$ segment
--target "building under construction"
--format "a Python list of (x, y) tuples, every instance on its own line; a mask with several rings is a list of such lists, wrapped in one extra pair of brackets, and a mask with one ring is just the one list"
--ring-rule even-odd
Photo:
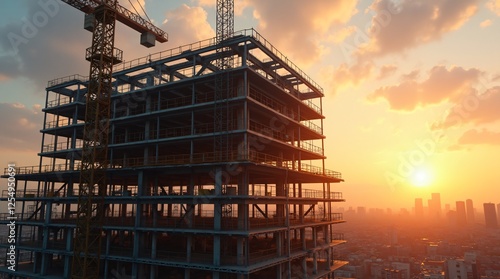
[[(249, 28), (224, 41), (224, 52), (214, 38), (115, 65), (114, 71), (107, 176), (107, 192), (105, 198), (105, 220), (101, 237), (100, 258), (101, 278), (333, 278), (333, 271), (347, 263), (339, 260), (336, 245), (344, 243), (343, 235), (336, 232), (335, 225), (344, 222), (342, 214), (333, 212), (331, 203), (344, 201), (341, 193), (333, 191), (336, 184), (343, 181), (340, 173), (325, 169), (322, 103), (323, 91), (319, 86), (256, 31)], [(47, 88), (39, 166), (16, 167), (16, 272), (1, 266), (0, 273), (23, 278), (70, 278), (79, 189), (79, 179), (88, 78), (76, 75), (50, 81)], [(231, 67), (221, 71), (216, 62), (223, 55)], [(10, 245), (3, 235), (0, 244), (3, 256), (7, 255)], [(7, 201), (8, 191), (4, 189), (1, 201)], [(4, 214), (3, 223), (8, 223), (8, 214)], [(2, 177), (8, 177), (8, 169)]]

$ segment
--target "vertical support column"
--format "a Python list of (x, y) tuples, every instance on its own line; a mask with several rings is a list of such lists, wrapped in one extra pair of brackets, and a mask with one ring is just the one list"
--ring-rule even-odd
[[(64, 257), (64, 269), (63, 274), (64, 278), (69, 278), (70, 276), (71, 256), (67, 255), (65, 256)], [(71, 252), (72, 243), (73, 235), (73, 229), (68, 229), (64, 232), (66, 232), (66, 249), (65, 249), (67, 253)]]
[[(104, 233), (106, 234), (105, 255), (109, 255), (111, 243), (111, 236), (112, 232), (113, 231), (109, 230)], [(109, 261), (106, 259), (105, 258), (104, 273), (105, 279), (108, 278), (109, 270)]]
[(51, 218), (52, 206), (52, 201), (50, 200), (46, 203), (45, 222), (44, 220), (43, 233), (43, 238), (42, 247), (44, 251), (42, 254), (41, 266), (40, 275), (43, 276), (46, 276), (49, 263), (49, 261), (53, 258), (48, 256), (53, 254), (47, 254), (46, 252), (48, 248), (48, 244), (50, 236), (49, 226)]
[[(304, 205), (305, 204), (301, 203), (299, 205), (299, 220), (300, 224), (303, 224), (304, 222)], [(298, 197), (301, 198), (302, 198), (302, 183), (298, 183)]]
[[(213, 266), (220, 266), (221, 244), (221, 238), (220, 234), (216, 233), (213, 237)], [(222, 213), (222, 205), (219, 200), (214, 203), (214, 231), (221, 231)], [(215, 195), (219, 197), (222, 196), (222, 168), (218, 166), (215, 170)], [(212, 279), (219, 279), (219, 272), (214, 271), (212, 274)]]
[(307, 278), (308, 277), (307, 268), (307, 264), (306, 257), (303, 257), (302, 260), (302, 266), (303, 274), (303, 278)]
[[(188, 228), (192, 228), (193, 226), (193, 220), (194, 216), (195, 206), (193, 203), (187, 205), (187, 210), (185, 218), (187, 222)], [(191, 262), (191, 254), (193, 243), (192, 239), (193, 237), (192, 233), (187, 234), (186, 245), (186, 262)], [(195, 179), (195, 175), (192, 171), (189, 178), (189, 182), (187, 186), (187, 195), (189, 196), (193, 196), (194, 194)], [(184, 278), (189, 279), (190, 275), (190, 270), (191, 269), (187, 268), (185, 270), (185, 274)]]
[[(248, 231), (248, 223), (249, 209), (249, 205), (245, 204), (238, 204), (238, 230), (243, 231)], [(245, 251), (246, 251), (245, 246), (248, 241), (245, 241), (245, 237), (239, 236), (237, 239), (237, 265), (244, 265), (248, 262)], [(246, 167), (241, 167), (244, 169), (239, 176), (238, 195), (246, 196), (249, 194), (248, 173)]]
[[(317, 274), (317, 251), (314, 251), (313, 254), (313, 274)], [(317, 227), (312, 227), (313, 246), (313, 247), (317, 247)]]
[(278, 264), (276, 267), (276, 278), (278, 279), (282, 279), (283, 277), (282, 278), (283, 270), (283, 264)]
[[(328, 211), (327, 209), (328, 219), (330, 221), (332, 221), (333, 217), (332, 206), (332, 202), (328, 202)], [(331, 199), (335, 197), (331, 197), (331, 186), (329, 181), (327, 184), (328, 197)]]
[[(151, 247), (151, 257), (152, 259), (156, 259), (157, 247), (157, 242), (158, 234), (157, 232), (153, 232), (152, 234)], [(154, 279), (158, 277), (158, 268), (157, 266), (152, 264), (151, 266), (150, 264), (150, 279)]]
[[(137, 196), (139, 199), (136, 204), (135, 219), (133, 233), (134, 231), (133, 246), (133, 251), (132, 255), (134, 259), (139, 257), (141, 234), (137, 229), (141, 226), (141, 221), (143, 213), (143, 206), (140, 200), (143, 194), (145, 186), (145, 180), (144, 171), (138, 171), (138, 183)], [(139, 264), (135, 262), (132, 265), (132, 278), (138, 278)]]

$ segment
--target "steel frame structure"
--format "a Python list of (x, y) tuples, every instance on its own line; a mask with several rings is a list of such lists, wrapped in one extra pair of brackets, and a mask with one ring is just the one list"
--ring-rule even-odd
[[(107, 181), (103, 211), (105, 215), (100, 239), (103, 249), (100, 256), (103, 266), (99, 277), (110, 278), (118, 272), (140, 278), (157, 278), (164, 275), (173, 278), (287, 278), (291, 276), (313, 278), (333, 278), (333, 271), (346, 263), (334, 258), (336, 246), (344, 242), (342, 235), (336, 232), (336, 224), (344, 222), (342, 215), (333, 211), (331, 204), (344, 201), (341, 193), (332, 191), (335, 184), (343, 181), (340, 173), (325, 169), (322, 104), (323, 92), (319, 86), (256, 31), (250, 29), (237, 32), (221, 46), (215, 38), (176, 48), (114, 66), (112, 85)], [(14, 273), (1, 266), (0, 271), (20, 277), (33, 278), (69, 278), (71, 268), (72, 248), (75, 242), (79, 184), (80, 153), (84, 144), (85, 114), (92, 79), (75, 75), (50, 81), (48, 85), (39, 167), (17, 167), (17, 189), (19, 206), (18, 229), (19, 269)], [(221, 70), (217, 64), (220, 54), (234, 62), (229, 69), (230, 87), (224, 102), (227, 113), (227, 129), (219, 130), (215, 127), (216, 81)], [(227, 136), (226, 157), (222, 162), (212, 142), (223, 134)], [(232, 205), (232, 211), (226, 215), (222, 210), (224, 204)], [(217, 52), (220, 47), (228, 47), (231, 51)], [(2, 240), (0, 248), (8, 248)]]

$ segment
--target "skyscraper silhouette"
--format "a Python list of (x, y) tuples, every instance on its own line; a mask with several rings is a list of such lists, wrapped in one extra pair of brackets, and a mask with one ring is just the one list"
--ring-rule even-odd
[(467, 223), (471, 225), (475, 223), (475, 214), (474, 210), (473, 203), (472, 199), (467, 199), (466, 202), (467, 221)]
[(457, 223), (457, 225), (461, 226), (465, 226), (467, 224), (466, 211), (465, 202), (463, 201), (456, 201)]
[(494, 203), (485, 203), (483, 204), (484, 210), (485, 220), (485, 224), (487, 228), (497, 228), (498, 224), (496, 211)]

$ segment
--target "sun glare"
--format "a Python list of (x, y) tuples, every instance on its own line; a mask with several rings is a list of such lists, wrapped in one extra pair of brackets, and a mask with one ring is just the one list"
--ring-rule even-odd
[(415, 170), (411, 178), (411, 183), (415, 186), (420, 187), (424, 187), (430, 185), (432, 182), (432, 175), (429, 170), (423, 169), (417, 169), (419, 170)]

